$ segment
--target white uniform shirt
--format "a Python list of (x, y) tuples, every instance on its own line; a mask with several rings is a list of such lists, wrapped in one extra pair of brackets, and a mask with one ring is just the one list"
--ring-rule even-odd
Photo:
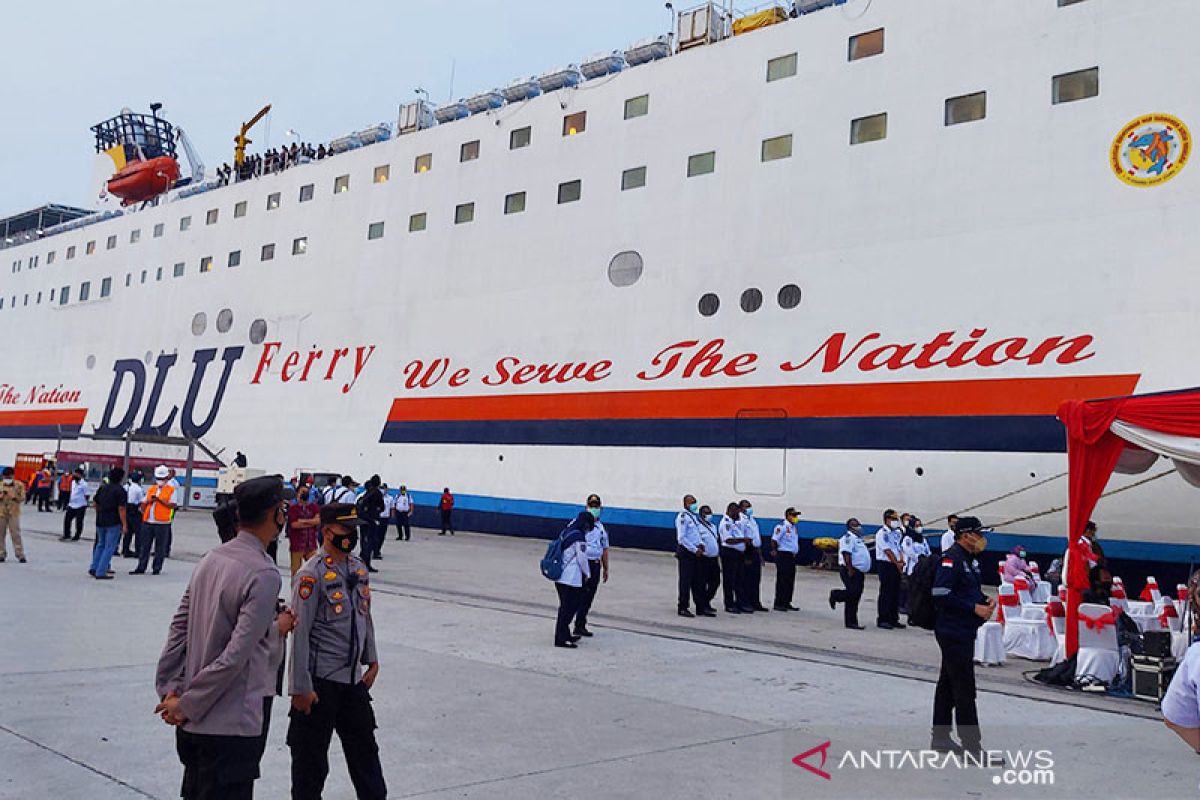
[(131, 482), (126, 486), (127, 496), (127, 503), (130, 505), (139, 505), (145, 500), (146, 492), (144, 488), (138, 483)]
[(746, 534), (739, 522), (731, 519), (727, 516), (723, 516), (718, 527), (721, 547), (727, 547), (740, 552), (745, 552), (745, 544), (741, 542), (730, 543), (729, 539), (743, 538)]
[(383, 493), (384, 509), (380, 514), (380, 519), (386, 521), (390, 519), (395, 506), (395, 501), (393, 497), (390, 493)]
[(850, 553), (852, 567), (861, 572), (868, 572), (871, 567), (871, 558), (869, 550), (861, 537), (851, 530), (847, 530), (845, 534), (839, 540), (839, 563), (844, 565), (843, 553)]
[(760, 529), (756, 519), (743, 513), (738, 519), (738, 523), (741, 527), (743, 531), (743, 535), (751, 540), (751, 545), (756, 548), (761, 548), (762, 543)]
[(399, 513), (406, 513), (411, 511), (411, 496), (406, 493), (400, 493), (394, 499), (394, 508)]
[(582, 587), (584, 580), (590, 577), (590, 569), (586, 555), (586, 546), (584, 541), (579, 541), (564, 550), (563, 570), (562, 574), (556, 582), (575, 587)]
[(954, 543), (954, 532), (951, 530), (946, 530), (941, 536), (940, 547), (943, 554), (947, 552)]
[(76, 509), (87, 507), (89, 494), (88, 485), (85, 480), (80, 481), (72, 481), (69, 501), (68, 504), (69, 508)]
[(917, 543), (911, 537), (906, 535), (902, 540), (901, 547), (905, 561), (905, 565), (904, 570), (906, 575), (911, 575), (916, 567), (918, 559), (923, 556), (930, 556), (931, 552), (927, 539)]
[(700, 543), (700, 524), (697, 517), (689, 511), (681, 511), (676, 517), (677, 543), (687, 551), (695, 553)]
[(355, 499), (353, 491), (347, 487), (336, 485), (338, 486), (326, 487), (322, 494), (324, 504), (339, 503), (353, 503)]
[(798, 536), (793, 524), (785, 520), (785, 521), (775, 527), (772, 538), (777, 544), (779, 552), (798, 553)]
[(608, 534), (603, 525), (597, 520), (593, 529), (586, 534), (585, 541), (585, 555), (589, 561), (599, 561), (603, 553), (609, 546)]
[(890, 563), (884, 551), (891, 551), (898, 561), (902, 556), (900, 545), (900, 532), (885, 526), (880, 528), (876, 535), (875, 542), (875, 559), (881, 563)]
[(704, 556), (710, 558), (715, 558), (719, 556), (719, 545), (716, 528), (710, 521), (702, 521), (699, 529), (702, 542), (704, 546)]

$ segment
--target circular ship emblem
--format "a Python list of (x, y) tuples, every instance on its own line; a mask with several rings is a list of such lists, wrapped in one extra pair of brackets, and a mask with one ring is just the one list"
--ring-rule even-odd
[(1180, 119), (1167, 114), (1151, 114), (1137, 118), (1125, 126), (1113, 140), (1110, 155), (1110, 164), (1117, 177), (1131, 186), (1154, 186), (1168, 181), (1181, 171), (1188, 161), (1192, 143), (1189, 129)]

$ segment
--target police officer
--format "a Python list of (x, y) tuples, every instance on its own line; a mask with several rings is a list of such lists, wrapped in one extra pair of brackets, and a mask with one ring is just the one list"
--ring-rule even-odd
[(768, 612), (767, 608), (761, 603), (762, 543), (761, 531), (757, 521), (753, 516), (753, 508), (749, 500), (743, 499), (739, 504), (741, 513), (738, 521), (743, 530), (746, 540), (745, 563), (743, 573), (743, 594), (746, 600), (755, 611)]
[(877, 603), (877, 627), (884, 629), (906, 628), (899, 620), (899, 608), (901, 581), (900, 576), (904, 563), (900, 546), (902, 529), (899, 515), (892, 509), (887, 509), (883, 516), (884, 524), (877, 533), (875, 543), (875, 554), (880, 587)]
[(322, 506), (320, 513), (323, 548), (299, 570), (293, 580), (293, 608), (296, 618), (289, 676), (289, 692), (293, 703), (287, 740), (292, 756), (292, 800), (320, 799), (328, 771), (328, 751), (333, 731), (337, 732), (358, 799), (377, 800), (387, 796), (375, 734), (376, 723), (369, 692), (379, 671), (370, 607), (370, 592), (367, 566), (353, 555), (362, 521), (351, 504), (335, 503)]
[(675, 523), (677, 538), (676, 557), (678, 561), (678, 591), (677, 612), (679, 616), (686, 617), (696, 616), (690, 611), (689, 593), (699, 611), (703, 605), (703, 589), (699, 559), (705, 555), (700, 533), (700, 524), (697, 516), (699, 508), (695, 497), (689, 494), (683, 497), (683, 510), (677, 515)]
[[(965, 750), (974, 754), (982, 753), (980, 730), (978, 723), (973, 654), (977, 629), (995, 613), (996, 601), (982, 593), (980, 572), (974, 557), (985, 549), (987, 540), (978, 517), (962, 517), (957, 521), (954, 545), (943, 555), (935, 576), (932, 597), (937, 612), (934, 631), (941, 653), (941, 667), (935, 693), (932, 724), (931, 749), (945, 752)], [(951, 738), (951, 726), (956, 720), (961, 746)]]
[(861, 536), (861, 524), (856, 518), (850, 518), (847, 522), (846, 532), (839, 540), (840, 575), (844, 588), (840, 590), (831, 590), (829, 597), (830, 608), (836, 610), (837, 602), (844, 602), (844, 626), (849, 629), (861, 630), (865, 627), (859, 624), (857, 613), (860, 599), (864, 588), (865, 574), (871, 569), (871, 555)]
[(586, 510), (594, 517), (594, 527), (586, 533), (585, 546), (585, 554), (589, 564), (589, 576), (583, 586), (584, 591), (581, 604), (575, 616), (573, 635), (581, 637), (592, 637), (593, 635), (587, 627), (587, 618), (601, 581), (607, 583), (609, 573), (608, 560), (609, 541), (607, 532), (600, 520), (602, 505), (599, 495), (593, 494), (586, 499)]
[(775, 527), (771, 542), (772, 553), (776, 564), (776, 587), (773, 608), (778, 611), (786, 611), (799, 610), (792, 603), (794, 591), (796, 568), (796, 559), (798, 552), (798, 537), (795, 527), (800, 515), (795, 508), (790, 507), (785, 510), (784, 521)]
[(723, 590), (725, 609), (727, 613), (753, 613), (755, 609), (744, 595), (746, 587), (744, 576), (746, 544), (750, 541), (738, 521), (741, 515), (741, 506), (737, 503), (730, 503), (718, 526), (721, 554)]
[(719, 558), (720, 550), (716, 523), (712, 518), (712, 510), (707, 504), (699, 508), (700, 531), (703, 555), (697, 559), (697, 568), (700, 572), (701, 594), (704, 604), (697, 612), (698, 616), (715, 617), (716, 613), (712, 603), (721, 584), (721, 570)]

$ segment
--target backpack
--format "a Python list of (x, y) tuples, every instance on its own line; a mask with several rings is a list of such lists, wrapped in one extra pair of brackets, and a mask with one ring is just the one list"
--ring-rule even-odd
[(940, 559), (928, 556), (920, 558), (908, 580), (908, 617), (910, 625), (933, 631), (937, 615), (932, 592), (937, 570), (940, 564)]
[(552, 581), (557, 581), (561, 578), (564, 568), (564, 554), (563, 537), (559, 536), (550, 542), (540, 562), (540, 569), (543, 576)]

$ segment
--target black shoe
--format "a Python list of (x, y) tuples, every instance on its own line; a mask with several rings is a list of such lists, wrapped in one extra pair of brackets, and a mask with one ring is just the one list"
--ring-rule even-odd
[(0, 556), (0, 563), (4, 563), (6, 559), (6, 557), (4, 556)]
[(941, 753), (952, 753), (960, 756), (964, 751), (963, 747), (951, 738), (945, 739), (935, 739), (931, 741), (929, 749)]
[(843, 626), (847, 629), (858, 630), (865, 630), (865, 626), (858, 624), (853, 624), (849, 625)]
[(772, 606), (774, 611), (786, 612), (790, 610), (788, 606), (776, 604)]
[(568, 641), (566, 642), (556, 642), (554, 647), (566, 648), (576, 649), (579, 646), (573, 641)]
[(799, 611), (800, 609), (794, 605), (788, 604), (786, 607), (788, 611)]
[[(18, 558), (18, 562), (21, 563), (27, 563), (27, 561), (26, 557), (22, 556)], [(4, 559), (0, 559), (1, 562)]]
[(106, 574), (101, 576), (94, 576), (98, 580), (110, 580), (114, 579), (114, 576), (110, 574)]
[(899, 622), (891, 623), (892, 627), (896, 629), (904, 629), (908, 626)]
[(729, 614), (740, 614), (743, 612), (736, 607), (726, 606), (724, 611)]
[(396, 540), (397, 541), (401, 541), (403, 540), (402, 537), (398, 536)]
[(745, 614), (753, 614), (756, 610), (751, 606), (739, 606), (741, 612)]
[(62, 541), (68, 541), (70, 540), (70, 536), (68, 535), (64, 535), (59, 539)]
[(832, 591), (831, 592), (828, 597), (828, 603), (831, 610), (836, 610), (836, 604), (837, 602)]
[(769, 612), (768, 608), (760, 604), (753, 606), (754, 611), (765, 612)]
[(684, 617), (691, 618), (695, 616), (690, 610), (684, 608), (677, 611), (678, 616)]
[(594, 635), (590, 630), (584, 629), (575, 629), (573, 632), (573, 637), (578, 638), (582, 637), (589, 638), (593, 637)]
[(896, 627), (892, 624), (887, 622), (878, 622), (876, 627), (883, 629), (888, 630), (892, 630)]
[(698, 616), (709, 617), (716, 617), (717, 615), (714, 609), (704, 609), (697, 612)]
[(145, 574), (145, 570), (143, 570), (136, 569), (129, 572), (130, 575), (140, 575)]
[(379, 570), (373, 567), (368, 565), (367, 568), (368, 572), (373, 573), (379, 572)]
[(72, 541), (79, 541), (80, 537), (80, 535), (77, 535), (72, 538)]
[(160, 575), (161, 570), (153, 570), (151, 575), (156, 575), (154, 576)]
[(88, 569), (88, 574), (94, 577), (95, 577), (95, 573), (93, 569), (91, 568)]
[(372, 555), (373, 560), (382, 560), (382, 556), (381, 553), (377, 552)]
[(439, 533), (440, 536), (444, 536), (447, 534), (443, 531)]

